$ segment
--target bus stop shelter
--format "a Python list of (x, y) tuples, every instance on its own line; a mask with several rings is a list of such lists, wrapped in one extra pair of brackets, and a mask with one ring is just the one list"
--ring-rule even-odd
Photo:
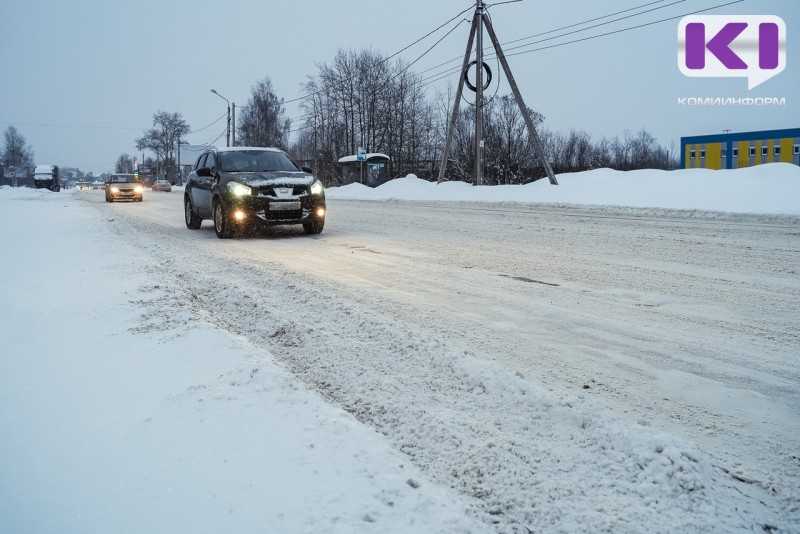
[(376, 187), (384, 183), (389, 180), (389, 168), (390, 156), (380, 153), (367, 153), (363, 155), (363, 159), (359, 160), (358, 155), (352, 155), (341, 157), (338, 162), (341, 168), (342, 181), (342, 185), (346, 185), (352, 183), (359, 183), (371, 187)]

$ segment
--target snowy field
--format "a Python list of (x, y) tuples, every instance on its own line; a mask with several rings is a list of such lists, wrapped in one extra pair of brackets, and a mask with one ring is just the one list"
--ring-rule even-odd
[(0, 189), (0, 221), (5, 229), (0, 289), (0, 533), (338, 532), (800, 532), (800, 168), (775, 164), (739, 171), (600, 171), (560, 176), (558, 188), (547, 183), (489, 188), (404, 178), (375, 189), (354, 185), (328, 190), (329, 217), (323, 234), (309, 237), (293, 228), (246, 239), (217, 240), (208, 220), (198, 232), (184, 228), (180, 191), (146, 194), (144, 202), (105, 204), (101, 191)]

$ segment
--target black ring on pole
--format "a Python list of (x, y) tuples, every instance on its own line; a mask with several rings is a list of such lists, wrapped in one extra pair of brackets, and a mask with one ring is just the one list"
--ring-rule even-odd
[[(472, 60), (467, 66), (463, 74), (464, 80), (469, 89), (474, 92), (478, 92), (476, 86), (471, 83), (468, 78), (468, 71), (472, 66), (477, 64), (477, 60)], [(492, 71), (487, 63), (483, 62), (483, 68), (487, 74), (487, 78), (483, 86), (483, 90), (485, 90), (489, 87), (492, 80)]]

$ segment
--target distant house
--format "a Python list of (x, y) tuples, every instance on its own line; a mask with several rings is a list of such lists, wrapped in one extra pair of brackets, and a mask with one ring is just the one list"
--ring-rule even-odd
[(179, 151), (177, 164), (179, 165), (181, 175), (178, 181), (181, 184), (191, 171), (195, 164), (198, 158), (209, 145), (193, 145), (182, 143), (181, 142)]
[(357, 155), (351, 155), (342, 157), (338, 160), (342, 173), (342, 185), (346, 185), (352, 183), (361, 183), (370, 187), (376, 187), (384, 183), (389, 180), (389, 169), (388, 164), (391, 159), (389, 156), (381, 153), (366, 153), (364, 161), (359, 161)]
[(705, 135), (686, 137), (681, 137), (681, 168), (730, 169), (749, 167), (765, 163), (782, 162), (800, 165), (800, 128)]

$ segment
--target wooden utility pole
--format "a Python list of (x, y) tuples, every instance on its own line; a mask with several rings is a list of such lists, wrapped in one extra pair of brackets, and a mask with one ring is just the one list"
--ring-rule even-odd
[(476, 101), (475, 138), (475, 150), (476, 158), (475, 163), (474, 180), (473, 185), (482, 185), (483, 179), (483, 168), (482, 164), (483, 156), (483, 148), (484, 144), (482, 130), (483, 100), (483, 25), (481, 22), (484, 16), (484, 8), (482, 0), (477, 0), (476, 4), (475, 19), (477, 23), (476, 46), (476, 85), (475, 83)]
[(452, 137), (456, 122), (462, 97), (466, 70), (468, 66), (473, 42), (477, 27), (475, 20), (473, 20), (469, 36), (466, 50), (461, 70), (462, 74), (459, 79), (450, 119), (448, 126), (444, 148), (437, 183), (441, 183), (444, 179)]
[(510, 85), (516, 102), (525, 121), (529, 134), (529, 140), (552, 185), (559, 185), (549, 163), (546, 159), (542, 145), (527, 107), (524, 102), (507, 61), (492, 26), (490, 19), (485, 14), (485, 9), (482, 0), (476, 0), (476, 9), (471, 28), (466, 50), (447, 133), (437, 183), (443, 182), (449, 156), (449, 152), (465, 81), (472, 47), (477, 34), (476, 57), (476, 124), (475, 128), (476, 142), (476, 156), (474, 184), (481, 185), (483, 172), (482, 163), (483, 142), (482, 135), (483, 85), (483, 45), (482, 30), (485, 25), (491, 39), (496, 53), (500, 61)]
[(552, 185), (558, 185), (557, 181), (550, 165), (545, 156), (542, 145), (527, 107), (524, 102), (502, 49), (488, 17), (483, 20), (494, 46), (495, 51), (500, 61), (508, 80), (518, 106), (527, 125), (529, 132), (529, 137), (538, 158), (544, 167), (549, 180)]

